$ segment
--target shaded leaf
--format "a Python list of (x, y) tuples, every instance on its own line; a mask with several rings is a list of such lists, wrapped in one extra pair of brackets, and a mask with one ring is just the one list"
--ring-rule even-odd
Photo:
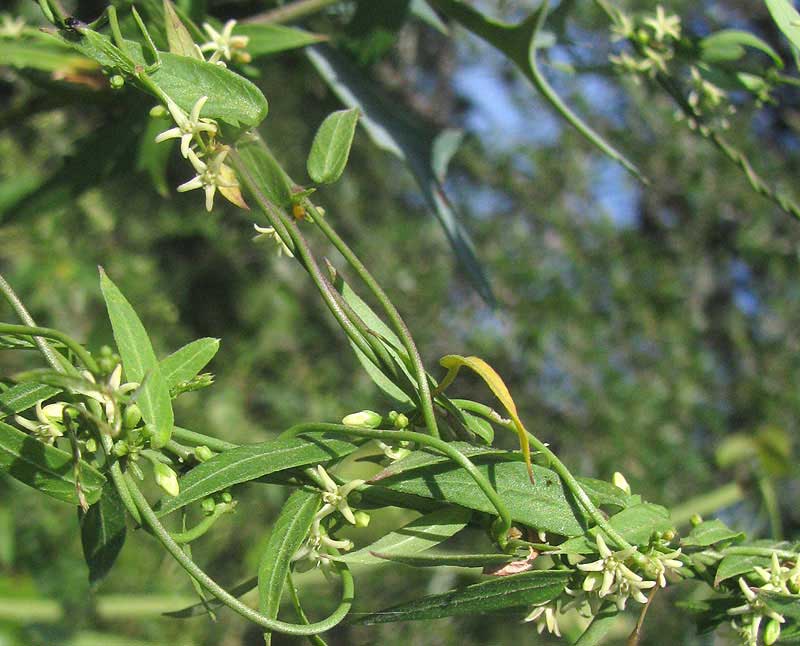
[(616, 621), (619, 612), (615, 607), (613, 610), (609, 609), (603, 610), (593, 617), (590, 624), (586, 628), (577, 641), (574, 642), (575, 646), (595, 646), (599, 644), (603, 644), (608, 632)]
[(334, 112), (326, 117), (315, 134), (307, 161), (307, 171), (312, 180), (317, 183), (332, 183), (338, 180), (342, 174), (347, 163), (359, 117), (358, 107)]
[(465, 527), (471, 515), (467, 509), (446, 508), (425, 515), (392, 532), (385, 535), (373, 543), (363, 548), (344, 555), (339, 559), (350, 564), (370, 564), (378, 563), (396, 553), (408, 555), (427, 550), (451, 537)]
[[(285, 582), (289, 573), (292, 558), (307, 537), (315, 515), (321, 504), (321, 494), (299, 490), (291, 495), (284, 505), (272, 528), (267, 545), (261, 556), (258, 569), (259, 609), (265, 616), (273, 619), (277, 618)], [(266, 644), (271, 642), (271, 633), (265, 633)]]
[(514, 561), (517, 557), (513, 555), (496, 553), (482, 554), (466, 554), (439, 552), (435, 550), (419, 554), (411, 553), (395, 553), (373, 552), (375, 557), (415, 567), (438, 567), (442, 566), (465, 567), (499, 567)]
[(261, 23), (237, 24), (235, 31), (236, 35), (246, 36), (250, 39), (245, 50), (253, 59), (303, 47), (327, 40), (327, 36), (306, 31), (297, 28), (274, 24)]
[(14, 385), (8, 390), (0, 394), (0, 419), (22, 412), (33, 406), (39, 402), (49, 398), (60, 392), (59, 388), (39, 383), (29, 382)]
[(216, 354), (219, 348), (219, 339), (205, 337), (194, 341), (182, 347), (161, 361), (160, 366), (162, 375), (168, 387), (172, 389), (181, 383), (193, 379), (208, 363)]
[(725, 580), (751, 572), (754, 566), (769, 567), (770, 560), (768, 557), (748, 555), (731, 554), (726, 556), (720, 561), (715, 575), (714, 584), (715, 587)]
[[(0, 421), (0, 470), (31, 487), (56, 499), (75, 505), (79, 504), (74, 477), (72, 454), (43, 443), (11, 426)], [(88, 463), (80, 461), (81, 485), (87, 501), (92, 504), (99, 499), (105, 482), (104, 476)]]
[(121, 292), (101, 268), (101, 288), (111, 322), (116, 343), (120, 354), (127, 380), (142, 384), (136, 391), (136, 401), (145, 422), (152, 425), (155, 430), (150, 442), (154, 448), (163, 447), (171, 437), (174, 419), (169, 388), (163, 377), (149, 338), (133, 308)]
[(168, 127), (166, 120), (150, 118), (140, 139), (136, 164), (136, 169), (147, 173), (157, 193), (166, 198), (169, 194), (169, 188), (166, 175), (169, 158), (176, 143), (173, 139), (159, 143), (155, 143), (156, 136)]
[(358, 624), (372, 624), (402, 621), (431, 619), (468, 614), (476, 614), (543, 603), (558, 596), (563, 590), (572, 571), (532, 571), (524, 573), (482, 582), (442, 594), (427, 596), (404, 604), (400, 604), (361, 618), (354, 622)]
[(749, 32), (737, 30), (724, 30), (714, 33), (700, 40), (701, 59), (707, 62), (717, 63), (737, 60), (744, 56), (746, 52), (745, 47), (755, 48), (770, 56), (779, 68), (783, 68), (783, 63), (779, 55), (766, 42)]
[(163, 0), (163, 5), (166, 35), (171, 53), (189, 57), (204, 61), (203, 56), (196, 46), (194, 41), (175, 10), (171, 0)]
[(126, 521), (125, 508), (116, 489), (111, 482), (106, 482), (100, 499), (88, 508), (90, 509), (84, 514), (79, 508), (79, 516), (81, 532), (81, 539), (84, 557), (89, 569), (89, 582), (95, 583), (104, 578), (110, 570), (124, 545), (126, 534)]
[(180, 479), (180, 495), (164, 500), (158, 509), (158, 515), (162, 516), (200, 499), (234, 485), (256, 479), (266, 475), (301, 466), (320, 463), (343, 457), (356, 449), (356, 445), (342, 440), (316, 437), (312, 439), (296, 438), (273, 440), (257, 444), (238, 447), (221, 453), (192, 469)]

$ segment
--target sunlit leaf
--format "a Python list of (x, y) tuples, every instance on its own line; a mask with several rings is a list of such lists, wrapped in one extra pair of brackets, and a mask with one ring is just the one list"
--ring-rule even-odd
[(309, 175), (314, 182), (323, 184), (336, 182), (343, 172), (348, 160), (359, 115), (357, 107), (352, 109), (338, 111), (328, 115), (316, 132), (307, 161), (307, 170)]

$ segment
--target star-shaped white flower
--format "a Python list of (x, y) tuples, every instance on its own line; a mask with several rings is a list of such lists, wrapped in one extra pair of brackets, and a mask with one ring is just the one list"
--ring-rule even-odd
[(207, 163), (201, 160), (192, 149), (188, 149), (188, 158), (198, 175), (176, 188), (178, 192), (184, 192), (201, 188), (205, 191), (207, 212), (213, 209), (213, 201), (217, 188), (233, 188), (238, 186), (233, 170), (223, 163), (228, 153), (228, 148), (223, 148)]
[(210, 40), (199, 47), (202, 52), (214, 51), (208, 62), (215, 63), (222, 59), (231, 60), (234, 54), (238, 54), (238, 57), (244, 62), (249, 62), (250, 58), (245, 52), (237, 51), (246, 48), (249, 42), (249, 37), (245, 36), (233, 36), (232, 32), (236, 24), (236, 20), (230, 20), (225, 23), (221, 33), (208, 23), (204, 23), (203, 27), (209, 36)]
[(354, 490), (363, 485), (365, 481), (357, 479), (349, 482), (341, 486), (337, 485), (322, 466), (318, 465), (316, 470), (326, 489), (322, 493), (323, 505), (319, 512), (317, 512), (314, 523), (318, 523), (321, 519), (337, 510), (350, 523), (356, 525), (356, 520), (354, 514), (347, 501), (347, 496)]
[[(767, 605), (747, 583), (744, 578), (740, 576), (738, 583), (747, 603), (727, 610), (727, 614), (736, 618), (731, 623), (747, 641), (748, 645), (757, 646), (759, 630), (765, 616), (776, 626), (779, 635), (780, 625), (784, 623), (785, 619), (782, 615), (771, 609)], [(774, 643), (774, 639), (768, 643)]]
[(15, 416), (15, 421), (21, 426), (31, 432), (36, 437), (49, 444), (53, 444), (57, 438), (61, 437), (64, 433), (63, 422), (63, 412), (67, 404), (64, 402), (57, 402), (43, 406), (40, 402), (36, 404), (35, 410), (38, 422), (27, 419), (19, 415)]
[(538, 634), (542, 634), (545, 629), (550, 633), (560, 637), (561, 635), (558, 623), (557, 615), (558, 611), (558, 604), (557, 600), (551, 600), (546, 602), (535, 605), (530, 613), (524, 619), (525, 622), (535, 622)]
[(208, 96), (202, 96), (195, 103), (188, 117), (181, 108), (170, 99), (167, 99), (167, 106), (177, 126), (160, 133), (155, 139), (156, 143), (175, 138), (181, 138), (181, 152), (184, 157), (188, 157), (193, 138), (201, 132), (206, 132), (213, 136), (217, 133), (217, 124), (211, 119), (199, 117), (203, 107), (208, 100)]
[(667, 36), (676, 40), (680, 38), (681, 32), (681, 21), (679, 16), (675, 15), (667, 16), (663, 6), (657, 5), (655, 16), (646, 19), (642, 22), (653, 29), (655, 41), (662, 42)]
[(628, 598), (632, 597), (640, 603), (646, 603), (647, 599), (642, 590), (650, 589), (656, 585), (656, 581), (645, 580), (639, 575), (632, 571), (625, 563), (636, 550), (634, 546), (612, 553), (599, 533), (596, 538), (597, 547), (601, 558), (596, 561), (586, 564), (577, 564), (579, 569), (588, 573), (582, 585), (583, 590), (587, 592), (596, 592), (599, 598), (608, 596), (615, 601), (620, 610), (624, 609)]
[(290, 258), (292, 258), (293, 254), (289, 248), (284, 242), (273, 227), (261, 227), (254, 223), (254, 227), (258, 234), (253, 239), (258, 240), (265, 238), (273, 241), (277, 248), (277, 253), (278, 257), (285, 255)]

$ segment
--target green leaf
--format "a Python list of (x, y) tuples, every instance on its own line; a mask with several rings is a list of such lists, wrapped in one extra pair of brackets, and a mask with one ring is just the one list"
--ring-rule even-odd
[(163, 0), (165, 27), (170, 53), (193, 58), (204, 61), (203, 55), (199, 52), (190, 34), (177, 14), (170, 0)]
[(237, 146), (237, 151), (248, 170), (252, 175), (255, 182), (265, 194), (268, 199), (279, 207), (288, 208), (292, 203), (292, 183), (288, 175), (274, 157), (259, 135), (255, 131), (243, 136)]
[(98, 69), (97, 63), (83, 56), (74, 53), (56, 41), (45, 42), (25, 40), (26, 41), (1, 39), (0, 44), (0, 58), (4, 65), (21, 69), (33, 69), (51, 73), (56, 73), (63, 78), (68, 78), (72, 75), (89, 74), (96, 73)]
[(153, 448), (162, 448), (169, 440), (173, 430), (174, 419), (169, 388), (163, 377), (149, 338), (133, 308), (121, 292), (101, 268), (101, 288), (111, 322), (116, 343), (123, 363), (123, 367), (128, 380), (142, 384), (136, 391), (136, 401), (141, 411), (143, 419), (155, 429), (151, 441)]
[[(284, 505), (277, 519), (273, 525), (267, 545), (260, 559), (258, 571), (259, 607), (262, 614), (272, 619), (277, 618), (285, 583), (290, 570), (291, 560), (307, 537), (316, 513), (321, 505), (321, 494), (298, 490), (293, 493)], [(266, 644), (271, 642), (271, 633), (265, 633)]]
[[(418, 450), (411, 453), (405, 457), (389, 465), (382, 471), (374, 476), (370, 482), (377, 482), (385, 478), (425, 468), (431, 465), (451, 464), (451, 460), (447, 457), (431, 450)], [(450, 443), (451, 446), (473, 461), (477, 458), (484, 457), (490, 457), (499, 459), (520, 460), (518, 452), (492, 447), (483, 447), (463, 442), (456, 441)]]
[(343, 457), (357, 449), (356, 445), (342, 440), (316, 437), (311, 439), (295, 438), (272, 440), (258, 444), (242, 446), (221, 453), (195, 467), (180, 479), (180, 495), (166, 499), (158, 510), (158, 515), (162, 516), (202, 498), (237, 484), (250, 481), (266, 475), (292, 468), (320, 463)]
[(181, 383), (193, 379), (208, 363), (216, 355), (220, 343), (219, 339), (206, 337), (194, 341), (184, 346), (167, 357), (160, 362), (161, 373), (168, 387), (172, 389)]
[(622, 490), (611, 483), (598, 479), (582, 477), (576, 479), (595, 505), (602, 506), (615, 506), (621, 509), (631, 505), (631, 497)]
[(494, 437), (494, 429), (490, 422), (478, 416), (472, 414), (466, 411), (460, 411), (463, 416), (466, 428), (476, 435), (480, 441), (488, 446), (492, 444)]
[(397, 605), (359, 619), (353, 623), (360, 624), (374, 624), (401, 621), (434, 619), (469, 614), (478, 614), (542, 603), (554, 598), (562, 592), (572, 571), (544, 571), (540, 570), (489, 580), (441, 594), (427, 596), (407, 603)]
[(248, 37), (249, 41), (246, 49), (247, 53), (251, 55), (253, 59), (303, 47), (328, 40), (327, 36), (306, 31), (292, 27), (274, 24), (261, 24), (252, 23), (236, 25), (235, 34)]
[(312, 180), (319, 184), (333, 183), (339, 179), (342, 174), (347, 163), (360, 113), (357, 107), (346, 110), (336, 111), (325, 118), (315, 135), (307, 161), (307, 171)]
[(592, 618), (591, 622), (586, 628), (577, 641), (574, 642), (575, 646), (596, 646), (604, 643), (607, 634), (615, 622), (619, 611), (615, 608), (601, 611)]
[(768, 557), (748, 555), (731, 554), (724, 557), (718, 565), (714, 580), (714, 587), (718, 586), (722, 581), (751, 572), (754, 566), (769, 567), (770, 560)]
[[(401, 553), (406, 556), (427, 550), (453, 536), (465, 527), (471, 515), (467, 509), (446, 508), (425, 515), (394, 531), (382, 537), (370, 545), (342, 556), (341, 560), (351, 564), (371, 564), (378, 563), (396, 553)], [(372, 553), (380, 553), (379, 557)]]
[(721, 520), (716, 519), (703, 522), (692, 528), (690, 534), (685, 538), (681, 540), (681, 545), (685, 547), (693, 546), (700, 547), (706, 547), (724, 541), (736, 541), (745, 539), (745, 534), (741, 532), (737, 532), (728, 528)]
[(737, 30), (722, 30), (703, 38), (699, 43), (701, 50), (700, 56), (703, 61), (711, 63), (734, 61), (743, 57), (746, 52), (745, 47), (755, 48), (770, 56), (779, 68), (783, 68), (783, 63), (779, 55), (766, 42), (749, 32)]
[[(531, 484), (525, 464), (520, 462), (502, 462), (476, 465), (479, 470), (495, 487), (497, 492), (507, 506), (513, 520), (534, 528), (568, 537), (583, 534), (586, 528), (583, 516), (555, 473), (543, 467), (534, 466), (535, 484)], [(443, 501), (495, 515), (496, 510), (468, 473), (450, 463), (430, 467), (421, 472), (404, 473), (378, 481), (372, 486), (386, 488), (395, 492)]]
[(110, 570), (124, 545), (126, 534), (126, 518), (124, 505), (112, 483), (106, 482), (101, 498), (92, 505), (86, 513), (79, 511), (82, 544), (84, 557), (88, 566), (90, 583), (95, 583), (104, 578)]
[(376, 557), (414, 567), (438, 567), (442, 566), (463, 567), (500, 567), (513, 561), (518, 557), (513, 555), (496, 553), (482, 554), (463, 554), (432, 551), (419, 554), (411, 553), (387, 553), (375, 551), (371, 553)]
[(33, 406), (39, 402), (47, 399), (60, 392), (60, 389), (52, 386), (39, 383), (29, 382), (16, 384), (8, 390), (0, 394), (0, 419), (22, 412)]
[(170, 126), (168, 121), (154, 118), (149, 118), (144, 131), (139, 140), (136, 164), (136, 169), (147, 173), (157, 193), (165, 198), (169, 195), (169, 188), (166, 175), (168, 162), (172, 151), (176, 143), (173, 139), (158, 143), (154, 140), (158, 134)]
[(320, 75), (344, 104), (352, 108), (359, 108), (361, 115), (360, 121), (375, 145), (401, 159), (407, 164), (423, 194), (429, 208), (437, 217), (459, 262), (473, 286), (487, 303), (494, 303), (494, 297), (469, 235), (460, 220), (460, 216), (445, 194), (441, 174), (435, 171), (433, 165), (434, 149), (439, 134), (422, 129), (418, 123), (411, 121), (394, 107), (389, 99), (379, 94), (374, 83), (367, 79), (345, 58), (330, 48), (323, 46), (315, 46), (304, 51)]
[(778, 27), (794, 47), (800, 48), (800, 14), (788, 0), (765, 0), (768, 9), (774, 21)]
[[(79, 503), (75, 485), (72, 454), (41, 442), (11, 426), (0, 421), (0, 470), (20, 481), (56, 499), (75, 505)], [(100, 498), (105, 479), (103, 475), (88, 463), (81, 461), (80, 466), (82, 489), (87, 501), (92, 504)]]

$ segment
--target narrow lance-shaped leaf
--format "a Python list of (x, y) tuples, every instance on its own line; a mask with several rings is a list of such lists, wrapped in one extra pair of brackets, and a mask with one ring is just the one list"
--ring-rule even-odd
[(473, 356), (465, 357), (458, 355), (447, 355), (440, 360), (440, 365), (449, 371), (440, 384), (438, 390), (443, 391), (453, 382), (461, 367), (465, 366), (470, 368), (482, 378), (507, 411), (513, 422), (517, 433), (523, 455), (532, 481), (534, 480), (529, 443), (527, 432), (519, 417), (515, 403), (501, 377), (490, 365), (480, 358)]
[(177, 14), (172, 4), (171, 0), (163, 0), (165, 27), (170, 52), (176, 54), (193, 58), (204, 61), (205, 60), (196, 45), (190, 34)]
[(26, 410), (39, 402), (44, 400), (60, 392), (59, 388), (48, 385), (30, 382), (17, 384), (8, 390), (0, 394), (0, 419), (13, 415)]
[(307, 439), (301, 438), (289, 438), (269, 441), (247, 446), (243, 446), (223, 452), (194, 468), (180, 479), (180, 494), (164, 501), (158, 510), (158, 515), (162, 516), (200, 499), (233, 485), (254, 480), (263, 476), (296, 467), (319, 463), (343, 457), (356, 449), (356, 445), (342, 440), (322, 438)]
[(701, 59), (707, 62), (724, 62), (737, 60), (744, 56), (746, 52), (745, 47), (750, 47), (761, 51), (771, 57), (777, 67), (783, 68), (783, 62), (777, 52), (765, 42), (750, 32), (735, 30), (724, 30), (714, 33), (700, 40)]
[[(293, 493), (284, 505), (272, 528), (269, 540), (260, 560), (258, 571), (259, 609), (266, 617), (277, 618), (284, 587), (290, 568), (292, 558), (307, 537), (315, 515), (321, 504), (321, 494), (299, 490)], [(264, 635), (267, 646), (271, 643), (271, 632)]]
[[(361, 564), (379, 563), (393, 553), (401, 553), (407, 555), (425, 551), (451, 537), (464, 528), (469, 520), (471, 513), (467, 509), (447, 508), (424, 515), (401, 528), (387, 534), (368, 546), (345, 555), (340, 559), (350, 564), (356, 563)], [(372, 553), (380, 553), (379, 557)]]
[(117, 492), (112, 483), (106, 482), (101, 498), (84, 513), (79, 509), (81, 536), (84, 557), (89, 569), (89, 581), (94, 584), (105, 577), (115, 562), (125, 542), (126, 531), (125, 508)]
[(193, 379), (208, 363), (216, 354), (219, 348), (220, 339), (210, 338), (202, 338), (194, 341), (182, 347), (161, 361), (160, 366), (162, 375), (167, 385), (171, 389), (181, 383)]
[[(72, 455), (53, 446), (45, 444), (7, 424), (0, 422), (0, 470), (29, 486), (56, 499), (75, 505), (79, 504), (74, 476), (74, 464)], [(80, 461), (81, 485), (86, 501), (93, 505), (100, 497), (105, 480), (103, 475), (88, 463)]]
[(788, 0), (765, 0), (768, 9), (774, 21), (778, 27), (794, 47), (800, 48), (800, 14)]
[(326, 117), (315, 135), (307, 161), (307, 171), (312, 180), (321, 184), (336, 182), (343, 172), (348, 160), (359, 116), (359, 110), (355, 108), (335, 112)]
[(235, 35), (246, 36), (249, 40), (246, 49), (247, 53), (254, 59), (275, 54), (281, 52), (300, 48), (327, 40), (327, 36), (306, 31), (292, 27), (277, 24), (257, 23), (236, 25)]
[(363, 624), (372, 624), (402, 621), (434, 619), (459, 615), (484, 613), (547, 602), (562, 593), (572, 571), (551, 571), (539, 570), (490, 580), (441, 594), (427, 596), (408, 603), (397, 605), (359, 619), (354, 623)]
[(171, 437), (174, 421), (169, 388), (163, 377), (149, 338), (133, 308), (121, 292), (101, 268), (101, 289), (104, 297), (114, 333), (114, 337), (123, 363), (123, 367), (128, 380), (141, 384), (136, 393), (136, 400), (144, 419), (154, 430), (151, 443), (154, 448), (163, 447)]

